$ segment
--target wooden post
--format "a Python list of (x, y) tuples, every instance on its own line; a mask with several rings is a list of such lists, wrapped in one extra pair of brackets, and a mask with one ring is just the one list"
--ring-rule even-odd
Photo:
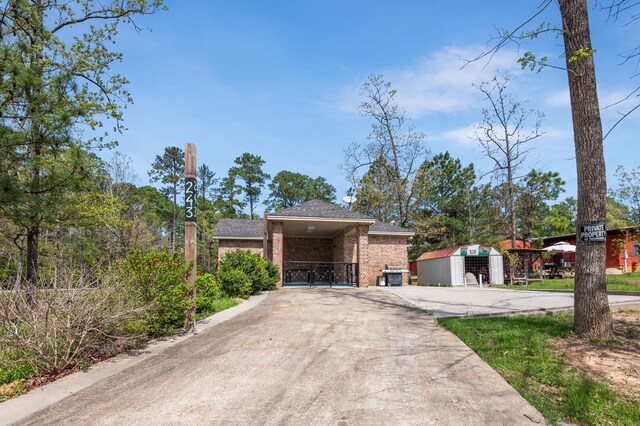
[(196, 288), (195, 283), (196, 279), (197, 245), (196, 210), (197, 212), (196, 199), (196, 148), (194, 144), (187, 143), (185, 147), (185, 225), (184, 230), (185, 246), (185, 261), (191, 264), (191, 269), (187, 276), (187, 284), (188, 294), (192, 295), (186, 310), (185, 315), (184, 332), (191, 331), (195, 333), (195, 310)]

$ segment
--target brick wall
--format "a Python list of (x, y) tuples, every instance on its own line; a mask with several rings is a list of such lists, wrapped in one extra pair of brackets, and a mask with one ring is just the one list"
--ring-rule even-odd
[(358, 225), (356, 230), (357, 242), (357, 260), (359, 264), (359, 273), (358, 286), (366, 288), (371, 284), (371, 280), (376, 278), (371, 273), (369, 250), (369, 238), (368, 233), (369, 225)]
[(355, 232), (351, 232), (351, 234), (346, 236), (344, 232), (334, 238), (332, 242), (333, 254), (333, 261), (336, 262), (353, 263), (357, 262), (357, 237)]
[(282, 286), (282, 278), (283, 256), (284, 245), (283, 244), (283, 230), (284, 226), (283, 222), (272, 222), (272, 243), (271, 247), (272, 255), (272, 262), (277, 265), (280, 270), (280, 278), (277, 284), (278, 288)]
[[(375, 285), (378, 276), (382, 274), (380, 270), (384, 269), (385, 265), (394, 265), (392, 266), (402, 265), (405, 269), (409, 269), (408, 260), (407, 237), (398, 236), (369, 235), (369, 251), (370, 285)], [(403, 282), (407, 284), (409, 278), (408, 274), (403, 274)]]
[(310, 261), (333, 262), (332, 240), (327, 238), (311, 238), (289, 237), (284, 237), (284, 261)]
[(218, 251), (218, 261), (224, 257), (228, 252), (238, 250), (243, 250), (258, 254), (263, 255), (263, 240), (224, 240), (219, 240)]

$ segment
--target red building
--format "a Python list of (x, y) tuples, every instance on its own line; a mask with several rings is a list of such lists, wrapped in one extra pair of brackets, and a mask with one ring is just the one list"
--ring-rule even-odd
[[(640, 271), (640, 226), (634, 226), (607, 230), (606, 249), (606, 267), (619, 269), (624, 272)], [(556, 243), (563, 241), (575, 245), (576, 243), (576, 233), (543, 238), (543, 247), (548, 247)], [(575, 254), (571, 253), (566, 255), (573, 257), (567, 260), (571, 262), (575, 262)]]

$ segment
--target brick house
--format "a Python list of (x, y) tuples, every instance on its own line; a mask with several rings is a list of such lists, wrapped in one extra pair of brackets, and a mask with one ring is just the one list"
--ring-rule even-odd
[[(400, 266), (408, 270), (408, 258), (407, 241), (414, 233), (398, 226), (381, 222), (365, 215), (319, 200), (312, 200), (299, 205), (273, 213), (265, 214), (263, 220), (237, 219), (220, 219), (214, 232), (214, 238), (219, 241), (218, 260), (230, 251), (245, 250), (260, 254), (280, 267), (281, 278), (277, 286), (313, 283), (332, 283), (364, 287), (375, 285), (377, 278), (386, 265)], [(408, 274), (403, 274), (403, 282), (408, 282)]]

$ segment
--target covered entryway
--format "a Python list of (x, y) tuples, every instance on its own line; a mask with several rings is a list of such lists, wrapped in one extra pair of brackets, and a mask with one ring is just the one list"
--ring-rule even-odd
[(264, 246), (266, 250), (265, 257), (270, 259), (282, 269), (282, 286), (367, 286), (369, 279), (369, 228), (376, 220), (361, 214), (324, 202), (314, 200), (299, 206), (292, 207), (266, 216)]

